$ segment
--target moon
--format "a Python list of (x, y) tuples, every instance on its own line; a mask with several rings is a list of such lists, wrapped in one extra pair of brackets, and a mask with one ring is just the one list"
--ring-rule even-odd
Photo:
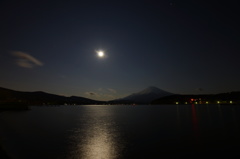
[(103, 58), (105, 55), (104, 51), (100, 50), (99, 51), (95, 51), (97, 52), (97, 56), (101, 58)]

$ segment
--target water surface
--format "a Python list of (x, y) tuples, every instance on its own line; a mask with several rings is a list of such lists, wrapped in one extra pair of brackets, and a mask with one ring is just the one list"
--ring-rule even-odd
[(175, 158), (186, 157), (193, 158), (211, 157), (216, 158), (225, 156), (229, 158), (238, 155), (240, 136), (240, 106), (236, 105), (149, 105), (136, 106), (116, 105), (114, 106), (70, 106), (32, 107), (30, 111), (0, 112), (0, 132), (2, 145), (11, 158), (24, 159), (40, 159), (44, 158), (71, 159), (109, 159), (132, 158)]

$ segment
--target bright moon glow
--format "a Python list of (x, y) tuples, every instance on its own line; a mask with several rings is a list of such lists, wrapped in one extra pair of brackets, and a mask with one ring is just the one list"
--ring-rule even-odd
[(97, 51), (98, 58), (99, 57), (104, 57), (104, 55), (105, 55), (103, 51)]

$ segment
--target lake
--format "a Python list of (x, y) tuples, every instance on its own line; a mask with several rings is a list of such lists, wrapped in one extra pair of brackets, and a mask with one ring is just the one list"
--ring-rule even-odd
[(179, 158), (183, 157), (192, 158), (201, 158), (206, 157), (217, 158), (222, 157), (231, 158), (239, 156), (240, 140), (240, 105), (139, 105), (135, 106), (127, 105), (94, 105), (83, 105), (81, 106), (32, 106), (30, 111), (8, 111), (0, 112), (0, 137), (1, 145), (10, 158), (23, 159), (102, 159), (163, 158)]

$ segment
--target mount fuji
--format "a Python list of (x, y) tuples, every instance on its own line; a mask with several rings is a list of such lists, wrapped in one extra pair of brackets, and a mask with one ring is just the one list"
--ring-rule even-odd
[(174, 94), (166, 91), (165, 91), (153, 86), (149, 87), (137, 93), (134, 93), (130, 95), (123, 98), (117, 99), (111, 102), (118, 102), (122, 103), (123, 101), (123, 103), (127, 102), (143, 104), (148, 104), (152, 102), (153, 100), (163, 97), (172, 95)]

